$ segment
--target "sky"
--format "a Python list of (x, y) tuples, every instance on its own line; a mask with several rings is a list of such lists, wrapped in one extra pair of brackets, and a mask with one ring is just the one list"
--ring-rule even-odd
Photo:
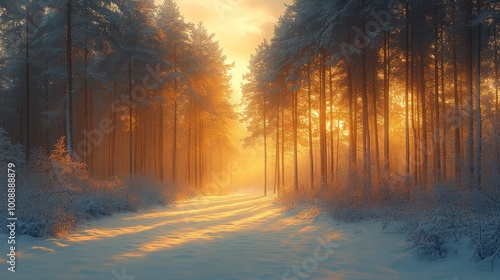
[[(247, 72), (248, 62), (251, 55), (264, 38), (271, 39), (274, 31), (274, 27), (280, 15), (284, 14), (285, 8), (285, 4), (291, 4), (293, 0), (176, 0), (180, 10), (186, 21), (195, 23), (202, 22), (210, 33), (214, 33), (221, 46), (224, 50), (228, 63), (236, 63), (232, 71), (234, 96), (232, 102), (239, 103), (241, 95), (241, 89), (242, 75)], [(158, 5), (164, 0), (156, 0)]]

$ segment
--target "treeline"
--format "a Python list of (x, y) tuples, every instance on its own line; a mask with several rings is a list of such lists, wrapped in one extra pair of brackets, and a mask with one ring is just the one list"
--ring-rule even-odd
[(31, 159), (33, 151), (40, 150), (48, 155), (61, 136), (65, 136), (67, 149), (70, 156), (86, 164), (93, 175), (107, 178), (113, 176), (127, 177), (150, 176), (162, 181), (187, 182), (199, 187), (202, 182), (232, 148), (228, 132), (235, 114), (229, 101), (231, 93), (229, 69), (233, 66), (228, 64), (219, 44), (201, 23), (197, 25), (185, 22), (174, 0), (166, 0), (156, 7), (153, 0), (61, 0), (21, 1), (8, 0), (0, 2), (0, 85), (1, 113), (0, 126), (7, 130), (15, 143), (24, 144), (26, 160)]
[[(452, 182), (457, 186), (481, 188), (491, 186), (497, 190), (500, 171), (500, 134), (499, 87), (500, 5), (499, 1), (463, 0), (392, 1), (321, 0), (317, 1), (295, 0), (278, 22), (272, 40), (263, 42), (253, 55), (243, 89), (249, 128), (253, 134), (247, 140), (248, 144), (263, 141), (266, 152), (266, 185), (273, 180), (274, 190), (289, 184), (291, 189), (299, 190), (302, 183), (311, 187), (344, 186), (364, 194), (390, 191), (389, 182), (399, 181), (397, 191), (410, 197), (417, 189), (427, 189), (439, 183)], [(284, 168), (288, 159), (292, 159), (292, 168)]]

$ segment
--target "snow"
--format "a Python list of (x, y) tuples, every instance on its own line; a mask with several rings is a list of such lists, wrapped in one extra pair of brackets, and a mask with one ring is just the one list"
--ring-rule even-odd
[(463, 240), (447, 258), (431, 261), (421, 259), (411, 244), (401, 234), (389, 233), (390, 229), (382, 230), (382, 224), (376, 220), (347, 223), (334, 221), (328, 214), (309, 209), (298, 209), (286, 212), (274, 202), (274, 197), (245, 192), (233, 195), (216, 197), (204, 197), (181, 202), (171, 207), (163, 207), (137, 213), (126, 213), (100, 219), (84, 225), (79, 231), (71, 232), (68, 236), (44, 240), (25, 236), (18, 237), (18, 261), (15, 274), (7, 271), (5, 235), (0, 236), (1, 262), (0, 279), (113, 279), (117, 280), (168, 279), (212, 279), (216, 280), (235, 279), (447, 279), (500, 279), (500, 267), (493, 270), (488, 262), (472, 262), (467, 240)]

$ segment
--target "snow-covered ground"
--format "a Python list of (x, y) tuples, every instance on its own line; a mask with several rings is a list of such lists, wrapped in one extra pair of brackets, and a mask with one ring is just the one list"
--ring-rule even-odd
[(159, 208), (145, 212), (120, 214), (98, 220), (85, 225), (80, 231), (70, 233), (67, 237), (44, 240), (23, 236), (18, 239), (19, 252), (16, 273), (8, 272), (6, 262), (6, 236), (0, 236), (1, 262), (0, 279), (47, 280), (89, 279), (118, 280), (201, 279), (205, 280), (246, 279), (438, 279), (444, 280), (481, 279), (500, 279), (500, 267), (492, 272), (489, 263), (476, 263), (471, 260), (466, 241), (445, 259), (433, 262), (420, 259), (411, 245), (399, 234), (383, 232), (379, 221), (368, 221), (352, 224), (347, 224), (334, 221), (326, 214), (316, 215), (314, 210), (286, 212), (273, 203), (274, 198), (250, 193), (243, 193), (221, 197), (206, 197), (178, 203), (175, 207)]

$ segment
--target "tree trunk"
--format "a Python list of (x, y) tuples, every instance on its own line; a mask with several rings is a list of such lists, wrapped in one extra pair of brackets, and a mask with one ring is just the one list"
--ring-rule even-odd
[(204, 124), (202, 120), (200, 124), (199, 141), (199, 174), (200, 176), (199, 181), (199, 185), (201, 189), (203, 189), (204, 169)]
[[(163, 133), (164, 125), (164, 104), (160, 102), (159, 107), (159, 126), (158, 130), (159, 138), (159, 156), (158, 160), (159, 170), (159, 179), (163, 184), (164, 182), (164, 131)], [(189, 164), (188, 166), (188, 171), (189, 169)]]
[(425, 65), (424, 59), (421, 54), (418, 58), (419, 59), (418, 64), (419, 69), (420, 89), (422, 120), (422, 153), (421, 151), (422, 157), (422, 182), (426, 188), (427, 187), (428, 177), (428, 135), (427, 124), (426, 95)]
[(266, 112), (267, 108), (266, 107), (266, 103), (264, 102), (263, 116), (264, 130), (264, 195), (267, 196), (267, 130), (266, 117), (267, 119)]
[(325, 188), (327, 183), (327, 148), (326, 143), (327, 139), (326, 134), (326, 64), (326, 58), (324, 52), (325, 51), (321, 51), (320, 58), (320, 104), (320, 155), (321, 177), (321, 182), (322, 188)]
[(191, 169), (192, 163), (191, 165), (191, 160), (192, 154), (191, 156), (192, 146), (192, 113), (193, 115), (192, 108), (192, 102), (190, 102), (189, 107), (188, 135), (188, 139), (187, 158), (187, 180), (190, 184), (192, 175), (191, 173)]
[[(88, 70), (89, 52), (88, 45), (88, 38), (86, 34), (84, 40), (85, 41), (84, 60), (84, 70), (85, 74), (84, 87), (85, 102), (84, 107), (85, 112), (83, 117), (84, 119), (84, 125), (86, 133), (90, 133), (93, 129), (93, 102), (92, 93), (89, 89), (89, 84), (88, 79), (89, 75)], [(93, 170), (93, 152), (95, 147), (91, 147), (90, 150), (85, 151), (84, 156), (84, 161), (87, 165), (91, 174), (92, 174)]]
[[(476, 62), (475, 83), (476, 89), (475, 93), (476, 113), (476, 144), (475, 173), (475, 185), (480, 188), (481, 187), (482, 165), (482, 121), (481, 98), (481, 40), (482, 36), (481, 31), (482, 27), (482, 23), (477, 24), (477, 37), (476, 41), (477, 45), (476, 52)], [(476, 13), (479, 15), (481, 7), (481, 0), (477, 0), (477, 9)]]
[[(461, 185), (462, 175), (462, 168), (461, 135), (460, 123), (461, 113), (461, 106), (459, 98), (458, 87), (458, 69), (457, 50), (456, 35), (453, 35), (453, 81), (454, 103), (454, 110), (455, 108), (454, 117), (455, 118), (454, 125), (454, 149), (455, 171), (455, 177), (459, 185)], [(452, 25), (455, 25), (455, 17), (453, 12), (452, 15)]]
[(129, 106), (129, 178), (133, 178), (133, 113), (132, 102), (133, 104), (132, 95), (132, 72), (131, 59), (131, 55), (129, 51), (128, 66), (128, 74)]
[[(467, 184), (472, 188), (474, 177), (474, 162), (473, 123), (473, 44), (473, 27), (468, 27), (467, 30), (467, 72), (467, 88), (468, 106), (467, 110), (468, 114), (468, 119), (467, 126), (468, 124), (467, 147)], [(472, 0), (469, 0), (467, 10), (467, 20), (466, 24), (469, 25), (472, 18)]]
[[(500, 113), (499, 108), (500, 110), (499, 101), (499, 90), (500, 84), (498, 67), (499, 63), (498, 58), (498, 50), (499, 52), (498, 43), (499, 38), (498, 35), (498, 31), (497, 24), (494, 25), (495, 48), (494, 58), (495, 70), (495, 102), (496, 100), (495, 106), (496, 124), (497, 128), (500, 124), (499, 122), (500, 120)], [(498, 174), (500, 174), (500, 134), (497, 130), (497, 134), (495, 138), (496, 140), (496, 148), (497, 168)]]
[(31, 147), (30, 142), (30, 98), (31, 100), (30, 93), (30, 66), (29, 57), (30, 51), (29, 42), (30, 44), (29, 37), (30, 39), (29, 30), (29, 9), (26, 5), (26, 27), (25, 56), (25, 95), (26, 101), (25, 105), (26, 107), (25, 112), (26, 116), (25, 125), (25, 157), (26, 161), (30, 161), (30, 151)]
[(370, 145), (371, 147), (370, 138), (369, 118), (368, 103), (367, 82), (366, 67), (366, 49), (363, 49), (362, 52), (362, 95), (363, 117), (363, 166), (365, 195), (369, 195), (368, 194), (371, 188), (371, 156)]
[(178, 105), (177, 98), (176, 94), (177, 84), (175, 81), (175, 91), (174, 96), (175, 94), (174, 106), (173, 111), (174, 109), (173, 137), (172, 158), (172, 179), (174, 183), (176, 180), (176, 164), (177, 158), (176, 160), (177, 150), (177, 131), (178, 111)]
[(310, 173), (310, 177), (311, 189), (314, 189), (314, 162), (313, 148), (312, 127), (312, 106), (311, 97), (312, 93), (311, 86), (311, 78), (310, 67), (309, 62), (307, 66), (308, 76), (308, 126), (309, 148)]
[[(409, 49), (409, 56), (408, 75), (410, 88), (411, 108), (411, 121), (413, 137), (413, 157), (414, 161), (413, 166), (413, 186), (417, 185), (419, 181), (419, 175), (420, 155), (419, 150), (420, 136), (420, 132), (419, 125), (420, 127), (419, 114), (419, 104), (418, 91), (415, 91), (416, 74), (415, 67), (414, 40), (414, 34), (413, 30), (414, 22), (411, 9), (410, 8), (409, 13), (410, 20), (407, 19), (407, 31), (409, 34), (409, 44), (406, 45)], [(410, 164), (410, 160), (408, 157), (407, 161), (408, 167)], [(409, 5), (409, 0), (406, 1), (407, 5)], [(407, 187), (411, 187), (409, 183)], [(411, 199), (411, 192), (409, 192), (410, 196)]]
[(280, 136), (279, 129), (280, 125), (279, 124), (280, 108), (279, 103), (276, 108), (276, 153), (275, 174), (275, 178), (274, 193), (277, 194), (280, 183), (280, 158), (279, 153), (280, 155), (280, 151), (279, 138), (280, 140), (279, 134)]
[(436, 0), (434, 2), (434, 7), (435, 11), (434, 16), (435, 16), (434, 25), (435, 25), (434, 30), (435, 35), (434, 42), (434, 100), (435, 122), (435, 135), (434, 144), (435, 142), (434, 167), (435, 173), (434, 180), (438, 182), (441, 180), (441, 150), (440, 119), (440, 114), (439, 91), (439, 60), (438, 56), (439, 52), (438, 48), (439, 44), (439, 35), (438, 18), (439, 14), (437, 5)]
[(378, 99), (377, 86), (377, 73), (378, 53), (374, 52), (372, 62), (372, 94), (373, 94), (372, 98), (374, 129), (374, 133), (375, 155), (375, 160), (377, 176), (377, 180), (380, 180), (381, 171), (380, 158), (379, 135), (378, 122), (377, 97)]
[[(109, 163), (110, 167), (109, 171), (111, 177), (112, 176), (116, 175), (115, 172), (115, 165), (116, 143), (116, 138), (117, 128), (116, 130), (117, 122), (117, 114), (116, 110), (112, 109), (111, 110), (112, 127), (116, 127), (111, 132), (109, 154)], [(113, 96), (116, 97), (116, 91), (117, 89), (115, 84), (113, 84)]]
[(194, 174), (195, 188), (197, 191), (199, 187), (198, 184), (198, 176), (199, 178), (198, 171), (198, 158), (199, 140), (199, 136), (198, 138), (199, 130), (199, 118), (198, 107), (196, 107), (195, 114), (196, 112), (194, 135)]
[[(46, 124), (45, 131), (45, 150), (47, 154), (50, 149), (49, 140), (49, 136), (50, 132), (48, 123), (49, 121), (49, 119), (48, 114), (45, 114), (45, 126)], [(48, 79), (49, 78), (45, 77), (45, 112), (48, 112), (49, 110), (49, 84)]]
[[(405, 72), (406, 70), (405, 77), (405, 156), (406, 154), (405, 163), (405, 177), (406, 193), (410, 199), (410, 188), (409, 190), (410, 182), (410, 148), (409, 115), (409, 101), (410, 79), (410, 66), (411, 68), (410, 59), (410, 35), (409, 4), (408, 0), (406, 2), (406, 20), (405, 53)], [(412, 121), (414, 129), (414, 113), (412, 109)], [(412, 95), (412, 107), (413, 109), (413, 93)], [(416, 154), (416, 150), (413, 152)], [(416, 174), (413, 175), (416, 176)]]
[[(390, 74), (391, 70), (390, 53), (390, 33), (387, 33), (385, 42), (384, 51), (384, 171), (387, 175), (390, 171), (390, 160), (389, 141), (390, 133), (389, 135), (390, 121), (389, 110), (390, 102), (389, 98), (390, 86)], [(407, 94), (408, 90), (406, 90), (406, 106), (407, 104)], [(406, 115), (405, 115), (407, 120), (407, 113)], [(409, 156), (407, 153), (407, 157)]]
[(281, 109), (281, 139), (282, 137), (281, 144), (282, 142), (281, 149), (281, 185), (278, 185), (278, 191), (280, 190), (280, 186), (284, 188), (285, 182), (285, 165), (284, 161), (285, 157), (285, 145), (286, 141), (285, 136), (285, 126), (284, 119), (285, 121), (284, 111), (285, 111), (283, 107)]
[[(175, 184), (176, 181), (176, 174), (177, 152), (177, 133), (178, 111), (178, 81), (176, 76), (174, 79), (174, 106), (173, 135), (172, 159), (172, 179)], [(175, 49), (173, 50), (174, 54), (174, 71), (176, 72), (178, 71), (177, 50), (176, 46), (175, 44)]]
[(334, 154), (334, 147), (335, 147), (334, 143), (333, 116), (333, 89), (332, 72), (332, 68), (330, 65), (329, 70), (329, 104), (330, 109), (329, 116), (330, 124), (329, 122), (330, 138), (330, 182), (334, 183), (333, 182), (334, 178), (334, 166), (335, 168), (334, 159), (335, 159)]
[(356, 152), (357, 146), (356, 142), (357, 128), (357, 116), (356, 118), (357, 112), (356, 107), (357, 101), (357, 97), (353, 87), (351, 69), (350, 65), (347, 65), (347, 61), (346, 63), (347, 85), (348, 86), (347, 90), (349, 106), (349, 185), (355, 185), (354, 179), (356, 179), (355, 172), (357, 172), (357, 159)]
[(73, 131), (72, 122), (72, 96), (73, 92), (72, 69), (72, 0), (68, 0), (66, 6), (67, 6), (66, 13), (66, 68), (67, 74), (66, 97), (66, 142), (67, 146), (68, 154), (71, 158), (73, 155), (73, 138), (72, 129)]
[(293, 99), (293, 107), (292, 105), (293, 114), (292, 118), (293, 122), (293, 131), (294, 159), (294, 189), (297, 194), (298, 192), (298, 141), (297, 132), (298, 124), (297, 126), (298, 120), (298, 113), (297, 109), (298, 105), (297, 91), (293, 90), (295, 91), (292, 91)]
[(441, 125), (441, 131), (443, 132), (442, 139), (442, 169), (442, 178), (446, 180), (448, 176), (447, 167), (447, 142), (446, 115), (447, 111), (446, 106), (446, 95), (445, 90), (446, 92), (445, 77), (445, 67), (444, 54), (445, 50), (444, 35), (444, 26), (441, 22), (441, 26), (440, 39), (441, 43), (440, 48), (441, 48), (440, 53), (441, 67), (440, 65), (441, 73), (441, 110), (443, 113), (443, 117)]

